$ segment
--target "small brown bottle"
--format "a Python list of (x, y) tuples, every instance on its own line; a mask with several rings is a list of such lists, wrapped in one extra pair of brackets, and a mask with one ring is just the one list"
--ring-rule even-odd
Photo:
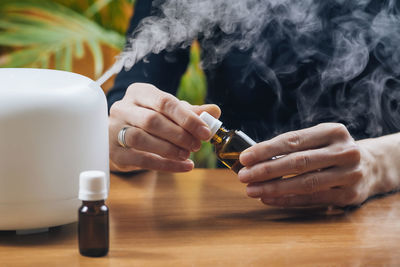
[(239, 160), (240, 153), (244, 150), (253, 145), (257, 143), (240, 130), (228, 130), (222, 126), (222, 122), (212, 116), (206, 112), (203, 112), (200, 117), (209, 127), (211, 131), (212, 135), (210, 142), (214, 144), (215, 150), (217, 157), (222, 163), (235, 172), (238, 173), (243, 166)]
[(109, 247), (109, 213), (108, 208), (105, 204), (105, 200), (107, 197), (107, 193), (106, 176), (104, 172), (98, 171), (85, 171), (80, 174), (79, 191), (79, 197), (82, 201), (82, 205), (79, 209), (78, 214), (78, 234), (79, 250), (81, 255), (92, 257), (99, 257), (104, 256), (108, 253)]

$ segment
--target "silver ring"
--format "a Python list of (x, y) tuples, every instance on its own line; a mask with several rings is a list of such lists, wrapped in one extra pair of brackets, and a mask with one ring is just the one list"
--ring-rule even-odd
[(129, 127), (124, 127), (119, 131), (118, 135), (118, 139), (117, 137), (119, 145), (124, 148), (129, 148), (126, 143), (125, 139), (125, 135), (128, 128), (131, 128)]

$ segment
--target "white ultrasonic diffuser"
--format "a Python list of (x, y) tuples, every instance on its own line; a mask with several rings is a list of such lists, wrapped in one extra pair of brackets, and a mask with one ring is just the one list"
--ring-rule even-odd
[(80, 203), (78, 199), (79, 183), (79, 175), (82, 171), (91, 170), (99, 170), (109, 174), (108, 145), (108, 120), (106, 99), (103, 92), (99, 86), (89, 78), (76, 74), (62, 71), (38, 69), (0, 69), (0, 230), (16, 230), (21, 232), (57, 226), (77, 221), (77, 213)]

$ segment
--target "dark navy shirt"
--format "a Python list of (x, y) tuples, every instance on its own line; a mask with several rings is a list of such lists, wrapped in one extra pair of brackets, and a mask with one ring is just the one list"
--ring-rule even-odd
[[(334, 56), (330, 31), (334, 29), (337, 20), (352, 12), (351, 7), (334, 4), (339, 1), (320, 1), (326, 5), (321, 7), (319, 15), (325, 17), (326, 29), (320, 36), (316, 36), (318, 52), (306, 57), (293, 48), (290, 37), (283, 34), (277, 37), (273, 22), (264, 30), (263, 37), (269, 41), (271, 57), (261, 65), (254, 61), (252, 49), (241, 50), (233, 48), (222, 61), (206, 69), (208, 89), (206, 102), (217, 104), (222, 110), (221, 120), (227, 128), (242, 130), (257, 141), (262, 141), (283, 132), (312, 126), (322, 122), (343, 122), (356, 139), (378, 136), (399, 131), (400, 127), (399, 113), (400, 109), (400, 94), (396, 93), (400, 90), (400, 83), (394, 78), (399, 76), (389, 68), (385, 69), (381, 60), (376, 58), (376, 53), (371, 53), (364, 71), (349, 81), (331, 84), (325, 88), (321, 88), (321, 68), (327, 65), (326, 57)], [(151, 83), (160, 89), (175, 95), (182, 75), (185, 71), (189, 61), (189, 48), (149, 55), (145, 61), (140, 61), (128, 71), (122, 71), (117, 75), (114, 86), (107, 95), (109, 107), (116, 101), (122, 99), (128, 86), (135, 82)], [(143, 18), (152, 14), (152, 0), (137, 0), (134, 13), (127, 35), (131, 34)], [(382, 87), (377, 89), (370, 88), (367, 82), (363, 84), (362, 80), (379, 67), (390, 77)], [(287, 62), (296, 64), (296, 70), (275, 72), (275, 80), (270, 80), (265, 66), (272, 70), (279, 70)], [(372, 18), (380, 11), (382, 0), (372, 1), (368, 8)], [(310, 40), (304, 40), (305, 47)], [(202, 55), (207, 55), (205, 49)]]

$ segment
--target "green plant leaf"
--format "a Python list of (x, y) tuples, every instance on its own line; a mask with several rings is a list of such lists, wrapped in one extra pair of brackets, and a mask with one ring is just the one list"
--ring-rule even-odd
[[(48, 66), (51, 54), (54, 56), (56, 68), (71, 71), (74, 57), (81, 58), (84, 54), (84, 44), (86, 43), (94, 59), (94, 72), (96, 77), (100, 76), (103, 69), (103, 57), (101, 49), (102, 45), (109, 46), (121, 50), (125, 42), (125, 37), (114, 31), (107, 30), (89, 19), (73, 10), (54, 2), (48, 1), (21, 0), (17, 1), (3, 0), (0, 3), (0, 38), (0, 45), (12, 47), (19, 47), (18, 50), (11, 55), (6, 57), (5, 64), (19, 67), (36, 65), (41, 66)], [(28, 56), (25, 59), (20, 56), (25, 49)], [(36, 50), (41, 56), (33, 54)], [(42, 55), (47, 52), (47, 56)], [(10, 60), (14, 60), (11, 64)]]
[(114, 0), (99, 0), (95, 2), (85, 11), (85, 15), (90, 18), (91, 17), (97, 13), (102, 9), (113, 1)]
[(73, 58), (72, 53), (72, 46), (68, 45), (66, 47), (65, 45), (65, 50), (63, 56), (63, 64), (62, 69), (65, 70), (71, 70), (72, 68), (72, 62)]
[(199, 67), (200, 63), (200, 47), (196, 41), (191, 47), (190, 54), (190, 61), (187, 69), (181, 80), (178, 90), (177, 95), (178, 98), (188, 101), (189, 103), (199, 105), (204, 104), (206, 93), (207, 84), (206, 83), (206, 78), (201, 68)]
[(101, 73), (103, 69), (103, 55), (99, 43), (91, 41), (88, 41), (88, 45), (93, 55), (97, 60), (95, 60), (95, 75), (97, 76), (101, 75)]
[(12, 52), (2, 56), (0, 62), (2, 62), (2, 67), (10, 68), (19, 67), (22, 65), (25, 66), (31, 66), (33, 62), (37, 62), (40, 56), (41, 52), (39, 48), (28, 48), (30, 49), (19, 50)]
[(75, 56), (78, 58), (82, 58), (84, 54), (84, 50), (83, 43), (81, 41), (77, 40), (77, 42), (75, 44)]

